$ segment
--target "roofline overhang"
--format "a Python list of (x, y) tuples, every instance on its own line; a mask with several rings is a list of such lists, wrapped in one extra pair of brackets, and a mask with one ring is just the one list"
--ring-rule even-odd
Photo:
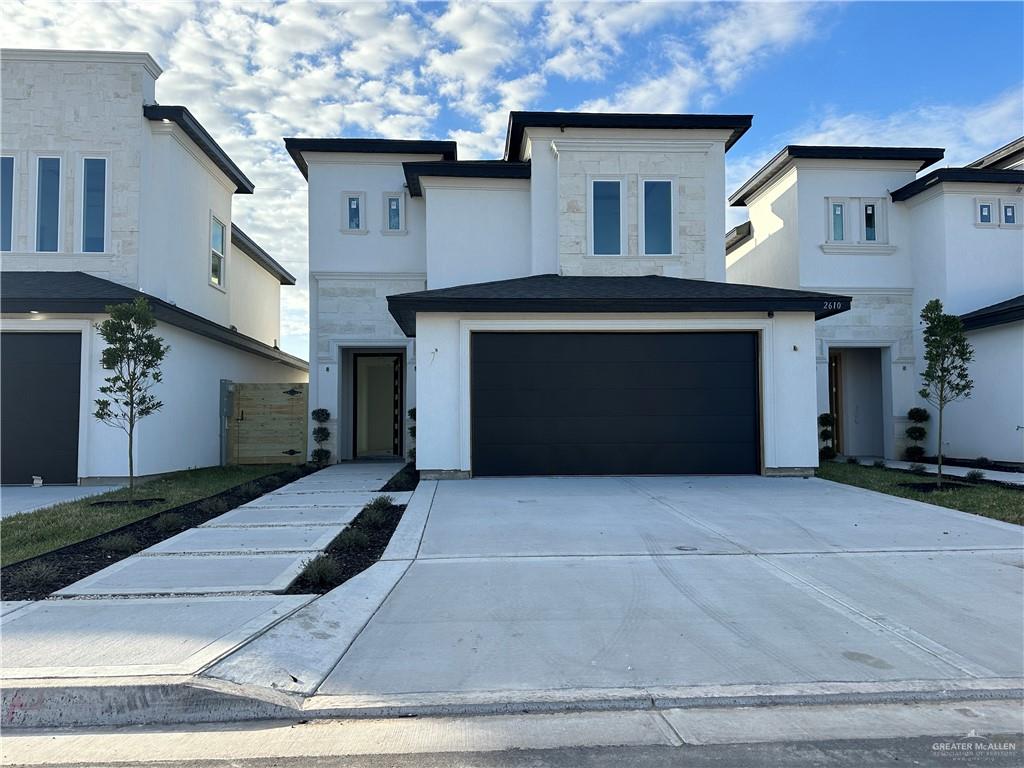
[(1024, 295), (961, 315), (960, 318), (966, 331), (978, 330), (991, 327), (1020, 321), (1024, 321)]
[(232, 223), (231, 228), (231, 242), (249, 257), (255, 263), (277, 279), (283, 285), (295, 285), (296, 278), (274, 259), (242, 230), (236, 224)]
[(527, 162), (509, 162), (498, 160), (489, 161), (438, 161), (408, 162), (402, 163), (409, 194), (414, 197), (423, 196), (421, 178), (442, 178), (507, 179), (531, 179), (531, 164)]
[(748, 220), (738, 225), (727, 232), (725, 238), (725, 251), (727, 255), (734, 249), (747, 242), (752, 238), (752, 223)]
[(284, 141), (286, 149), (303, 176), (308, 180), (308, 164), (302, 153), (351, 153), (374, 154), (440, 155), (444, 161), (457, 161), (457, 142), (447, 140), (402, 140), (367, 138), (317, 138), (285, 137)]
[(877, 147), (857, 146), (830, 146), (786, 145), (781, 150), (727, 199), (731, 206), (743, 206), (762, 189), (784, 172), (795, 160), (803, 159), (896, 161), (915, 161), (919, 163), (918, 172), (944, 158), (944, 149), (940, 148)]
[(891, 199), (897, 202), (907, 200), (940, 184), (947, 183), (972, 183), (979, 184), (988, 183), (1024, 185), (1024, 169), (941, 168), (934, 171), (890, 193)]

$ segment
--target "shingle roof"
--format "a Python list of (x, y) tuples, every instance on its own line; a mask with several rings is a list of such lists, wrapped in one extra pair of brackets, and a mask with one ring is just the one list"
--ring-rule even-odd
[(231, 229), (231, 240), (233, 245), (241, 250), (257, 264), (280, 281), (281, 285), (295, 285), (295, 277), (275, 260), (243, 231), (232, 222)]
[(1024, 294), (959, 316), (966, 330), (975, 330), (1008, 323), (1024, 320)]
[(728, 198), (731, 206), (742, 206), (761, 189), (766, 186), (779, 175), (796, 159), (863, 160), (918, 161), (920, 171), (944, 157), (944, 150), (940, 148), (900, 147), (828, 146), (789, 145), (781, 150), (736, 191)]
[(964, 167), (970, 168), (993, 169), (1007, 168), (1008, 166), (1021, 161), (1024, 156), (1024, 135), (993, 151), (969, 164)]
[(563, 276), (548, 274), (387, 296), (389, 310), (407, 336), (415, 336), (416, 312), (614, 313), (659, 312), (681, 313), (696, 312), (751, 312), (792, 311), (813, 312), (818, 320), (850, 309), (851, 297), (813, 292), (659, 276), (606, 277), (598, 276)]
[(82, 272), (63, 272), (5, 271), (0, 274), (0, 312), (13, 314), (35, 312), (49, 314), (103, 314), (107, 305), (131, 302), (140, 296), (147, 299), (157, 319), (205, 337), (300, 370), (309, 370), (306, 361), (245, 335), (150, 295)]
[(893, 201), (902, 201), (915, 196), (941, 183), (1003, 183), (1020, 185), (1024, 183), (1024, 170), (1001, 169), (961, 168), (944, 168), (933, 171), (892, 192), (890, 196)]
[(144, 105), (143, 114), (148, 120), (156, 122), (165, 120), (176, 123), (216, 166), (236, 185), (236, 193), (251, 194), (254, 190), (254, 185), (245, 175), (189, 111), (184, 106), (160, 105)]
[(531, 166), (529, 162), (508, 162), (500, 160), (477, 160), (473, 161), (438, 161), (408, 162), (402, 163), (410, 195), (414, 197), (422, 196), (420, 176), (431, 176), (465, 178), (522, 179), (529, 179), (531, 175)]

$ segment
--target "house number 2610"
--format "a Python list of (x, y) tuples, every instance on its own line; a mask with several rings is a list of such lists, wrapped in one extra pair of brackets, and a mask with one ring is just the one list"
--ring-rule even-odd
[(828, 310), (834, 310), (842, 309), (842, 302), (836, 301), (825, 301), (823, 309)]

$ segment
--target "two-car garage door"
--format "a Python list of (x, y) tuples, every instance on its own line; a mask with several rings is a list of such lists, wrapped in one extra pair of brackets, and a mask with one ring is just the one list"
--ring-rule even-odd
[(756, 334), (748, 332), (581, 333), (543, 332), (477, 333), (471, 335), (472, 461), (474, 475), (590, 474), (743, 474), (759, 472), (758, 346)]

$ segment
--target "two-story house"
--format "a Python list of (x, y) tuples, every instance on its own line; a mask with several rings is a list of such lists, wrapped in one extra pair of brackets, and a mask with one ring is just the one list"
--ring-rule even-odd
[[(1024, 231), (1021, 227), (1024, 181), (1024, 138), (964, 168), (944, 168), (917, 175), (943, 158), (942, 148), (787, 146), (729, 197), (732, 205), (748, 207), (749, 220), (727, 233), (727, 273), (729, 282), (751, 282), (793, 289), (833, 291), (853, 296), (853, 310), (816, 325), (817, 410), (835, 414), (837, 450), (848, 455), (900, 458), (906, 445), (907, 411), (924, 404), (919, 395), (924, 367), (920, 311), (931, 298), (941, 299), (947, 312), (962, 316), (976, 354), (970, 370), (976, 386), (972, 397), (947, 408), (942, 450), (947, 456), (1024, 462)], [(926, 450), (937, 451), (934, 421)]]
[(407, 409), (416, 406), (416, 464), (428, 476), (641, 473), (805, 473), (817, 464), (814, 323), (849, 309), (847, 296), (734, 284), (725, 281), (725, 154), (750, 126), (751, 116), (512, 112), (502, 160), (459, 161), (455, 142), (293, 138), (285, 144), (309, 184), (311, 403), (331, 411), (336, 454), (343, 458), (408, 455)]
[(294, 278), (232, 222), (232, 196), (253, 193), (253, 184), (184, 106), (158, 105), (154, 86), (161, 70), (147, 53), (0, 50), (3, 122), (0, 137), (0, 309), (2, 313), (2, 482), (27, 484), (37, 475), (46, 483), (73, 483), (84, 479), (122, 477), (128, 473), (124, 434), (92, 418), (106, 372), (99, 363), (103, 342), (95, 327), (107, 306), (146, 296), (158, 321), (157, 332), (170, 346), (156, 394), (164, 409), (140, 422), (136, 452), (137, 474), (146, 475), (221, 463), (220, 382), (304, 382), (308, 375), (305, 362), (278, 349), (281, 285), (294, 285)]

